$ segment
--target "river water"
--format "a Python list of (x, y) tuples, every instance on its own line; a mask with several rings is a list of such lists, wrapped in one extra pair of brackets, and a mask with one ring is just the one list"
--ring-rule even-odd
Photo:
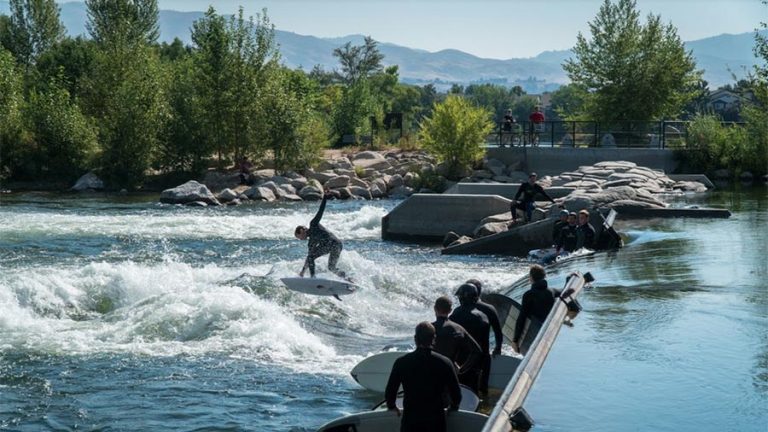
[[(458, 283), (473, 276), (482, 280), (488, 290), (506, 292), (528, 269), (519, 259), (496, 257), (442, 257), (435, 246), (381, 242), (380, 218), (398, 202), (330, 202), (323, 223), (345, 240), (340, 266), (366, 288), (339, 301), (290, 292), (281, 286), (278, 278), (294, 275), (302, 266), (306, 245), (292, 238), (293, 228), (312, 219), (317, 203), (248, 205), (234, 208), (196, 209), (156, 204), (156, 197), (102, 197), (25, 193), (0, 197), (0, 430), (27, 431), (54, 430), (132, 431), (136, 430), (309, 431), (338, 416), (371, 408), (381, 396), (360, 389), (347, 373), (360, 360), (388, 345), (408, 345), (416, 322), (432, 319), (431, 304), (438, 295), (450, 294)], [(589, 430), (758, 431), (768, 430), (768, 249), (768, 193), (764, 187), (689, 196), (677, 204), (706, 204), (729, 207), (735, 215), (727, 220), (698, 219), (622, 222), (619, 227), (631, 237), (623, 251), (588, 258), (552, 271), (550, 281), (558, 286), (570, 270), (591, 271), (598, 281), (580, 297), (584, 310), (573, 328), (564, 328), (525, 406), (541, 431)]]

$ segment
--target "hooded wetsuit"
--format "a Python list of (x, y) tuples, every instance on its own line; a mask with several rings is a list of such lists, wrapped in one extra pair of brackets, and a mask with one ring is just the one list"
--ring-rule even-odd
[(454, 363), (461, 363), (461, 367), (458, 373), (460, 374), (473, 368), (481, 358), (481, 349), (479, 345), (462, 326), (450, 320), (446, 317), (437, 317), (436, 321), (432, 323), (436, 331), (436, 336), (434, 346), (434, 351), (445, 356)]
[(544, 279), (532, 283), (531, 288), (523, 294), (521, 309), (516, 322), (515, 331), (513, 341), (519, 344), (527, 319), (535, 319), (542, 323), (545, 321), (556, 300), (559, 295), (558, 291), (548, 288), (548, 282)]
[(311, 277), (315, 277), (315, 259), (327, 254), (329, 254), (328, 267), (330, 271), (336, 272), (336, 267), (342, 248), (342, 243), (336, 236), (320, 224), (327, 202), (327, 197), (324, 196), (319, 209), (317, 213), (311, 221), (307, 232), (308, 240), (308, 253), (305, 264), (305, 268), (309, 268)]
[[(479, 345), (483, 356), (489, 356), (489, 340), (490, 328), (489, 321), (486, 315), (476, 308), (474, 304), (467, 304), (459, 306), (453, 312), (448, 319), (462, 326)], [(473, 391), (478, 392), (484, 362), (479, 362), (475, 367), (463, 374), (460, 378), (461, 383), (470, 387)]]
[(447, 428), (443, 397), (447, 389), (450, 400), (450, 410), (457, 410), (461, 401), (461, 392), (454, 367), (450, 360), (444, 356), (435, 352), (428, 348), (419, 347), (414, 351), (399, 358), (395, 361), (386, 387), (385, 397), (388, 409), (395, 409), (398, 390), (401, 384), (404, 392), (403, 409), (400, 432), (445, 432)]

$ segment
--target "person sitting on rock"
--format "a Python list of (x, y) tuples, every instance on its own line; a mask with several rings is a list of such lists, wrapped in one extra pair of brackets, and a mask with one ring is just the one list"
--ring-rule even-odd
[(517, 210), (520, 209), (525, 213), (525, 218), (526, 222), (530, 222), (532, 218), (532, 214), (535, 207), (535, 198), (537, 195), (541, 195), (554, 204), (555, 202), (544, 190), (541, 185), (536, 182), (537, 178), (537, 174), (534, 172), (530, 173), (528, 181), (521, 184), (513, 200), (511, 207), (512, 222), (516, 224), (517, 218)]
[(578, 234), (577, 216), (575, 212), (570, 212), (567, 219), (567, 225), (562, 228), (556, 243), (556, 255), (559, 255), (563, 251), (570, 253), (576, 250)]
[(595, 237), (596, 233), (594, 227), (589, 223), (590, 215), (586, 209), (579, 211), (578, 218), (577, 240), (576, 249), (586, 248), (589, 249), (594, 249)]
[(326, 191), (323, 197), (319, 210), (311, 221), (309, 227), (301, 226), (297, 226), (294, 233), (296, 238), (300, 240), (305, 240), (309, 239), (308, 246), (308, 254), (304, 266), (299, 274), (302, 278), (308, 267), (311, 277), (315, 277), (315, 260), (324, 255), (328, 254), (328, 270), (341, 277), (346, 279), (345, 273), (336, 268), (343, 247), (341, 241), (332, 233), (320, 224), (326, 206), (327, 200), (330, 194)]
[(252, 185), (254, 183), (251, 171), (253, 167), (253, 165), (249, 160), (247, 156), (243, 156), (243, 157), (238, 165), (239, 170), (240, 184), (248, 185)]
[(568, 220), (569, 212), (564, 209), (559, 212), (559, 220), (555, 222), (553, 229), (553, 242), (552, 244), (556, 246), (559, 242), (560, 235), (562, 234), (562, 229), (568, 225)]

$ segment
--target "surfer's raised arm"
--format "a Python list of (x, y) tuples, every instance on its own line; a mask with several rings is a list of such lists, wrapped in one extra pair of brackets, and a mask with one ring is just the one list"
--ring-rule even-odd
[(326, 206), (328, 194), (326, 193), (325, 193), (321, 202), (321, 204), (316, 214), (310, 223), (310, 227), (316, 226), (319, 225), (321, 219), (324, 213)]

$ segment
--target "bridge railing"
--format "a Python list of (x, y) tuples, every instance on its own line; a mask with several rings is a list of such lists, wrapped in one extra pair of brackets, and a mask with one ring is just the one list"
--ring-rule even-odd
[[(516, 123), (510, 127), (502, 122), (497, 124), (495, 130), (486, 137), (485, 145), (489, 147), (527, 146), (586, 148), (595, 147), (645, 148), (666, 149), (686, 149), (688, 140), (688, 121), (664, 121), (653, 122), (626, 122), (609, 124), (592, 121), (547, 121), (537, 124), (527, 121)], [(723, 125), (740, 126), (744, 123), (724, 122)]]

